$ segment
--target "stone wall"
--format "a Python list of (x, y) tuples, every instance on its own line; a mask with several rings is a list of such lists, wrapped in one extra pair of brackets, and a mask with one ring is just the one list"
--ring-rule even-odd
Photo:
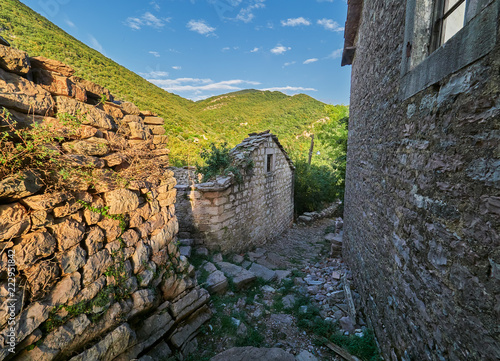
[[(7, 108), (11, 116), (4, 111), (0, 120), (2, 131), (10, 132), (13, 142), (20, 142), (13, 129), (42, 129), (57, 136), (48, 148), (61, 164), (61, 174), (78, 174), (69, 182), (43, 183), (44, 165), (27, 164), (24, 170), (0, 180), (0, 360), (130, 360), (151, 352), (167, 357), (172, 350), (187, 353), (197, 345), (194, 337), (198, 329), (210, 316), (207, 292), (197, 286), (193, 268), (179, 252), (176, 243), (178, 221), (175, 215), (176, 181), (172, 171), (166, 169), (168, 159), (162, 119), (149, 112), (142, 112), (132, 103), (116, 101), (106, 88), (73, 76), (73, 70), (65, 64), (40, 57), (30, 59), (26, 53), (9, 47), (5, 43), (0, 46), (0, 106)], [(84, 124), (71, 128), (67, 122), (70, 115)]]
[[(401, 60), (415, 51), (404, 42), (406, 1), (394, 0), (365, 1), (352, 70), (352, 80), (345, 205), (344, 254), (351, 267), (367, 313), (370, 318), (386, 360), (500, 360), (500, 331), (498, 327), (500, 316), (500, 88), (500, 45), (498, 41), (486, 44), (492, 51), (407, 98), (402, 85)], [(481, 1), (495, 22), (493, 38), (498, 39), (498, 1)], [(465, 29), (443, 47), (467, 50), (457, 44), (470, 29)], [(457, 60), (444, 58), (438, 67)], [(424, 61), (419, 67), (430, 66)], [(477, 30), (487, 23), (479, 23)]]
[[(210, 249), (225, 252), (238, 252), (262, 245), (291, 226), (293, 219), (293, 165), (275, 136), (269, 133), (262, 133), (252, 135), (231, 151), (234, 159), (242, 161), (247, 158), (253, 161), (253, 168), (244, 174), (242, 180), (239, 184), (234, 177), (218, 177), (215, 181), (191, 185), (177, 185), (177, 214), (180, 219), (180, 231), (189, 233)], [(272, 170), (268, 172), (267, 164), (268, 154), (272, 154)]]

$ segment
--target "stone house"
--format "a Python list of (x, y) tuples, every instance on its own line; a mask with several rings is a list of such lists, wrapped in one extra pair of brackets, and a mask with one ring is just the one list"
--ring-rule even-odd
[(351, 267), (367, 314), (386, 360), (500, 360), (500, 238), (500, 66), (499, 17), (500, 0), (464, 0), (452, 1), (430, 0), (349, 0), (342, 65), (352, 64), (352, 80), (346, 185), (344, 255)]
[[(270, 239), (280, 234), (292, 224), (294, 207), (293, 196), (294, 166), (276, 136), (268, 132), (253, 133), (230, 151), (234, 164), (243, 170), (243, 164), (253, 163), (252, 167), (242, 173), (242, 179), (239, 183), (234, 177), (222, 176), (213, 181), (191, 185), (179, 184), (176, 187), (178, 191), (176, 208), (181, 236), (196, 238), (198, 242), (210, 249), (225, 252), (238, 252), (264, 244)], [(176, 177), (182, 179), (178, 171)]]

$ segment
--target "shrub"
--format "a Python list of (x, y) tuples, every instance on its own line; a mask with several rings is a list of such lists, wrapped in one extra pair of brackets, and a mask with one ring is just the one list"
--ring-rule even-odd
[(205, 182), (219, 175), (228, 175), (232, 173), (238, 183), (241, 183), (243, 179), (241, 170), (248, 171), (253, 168), (253, 161), (248, 158), (243, 159), (242, 169), (234, 164), (233, 159), (230, 154), (230, 149), (226, 141), (218, 146), (213, 143), (210, 143), (209, 148), (201, 151), (200, 156), (204, 161), (206, 165), (197, 165), (197, 172), (203, 174), (202, 182)]
[(325, 166), (320, 166), (313, 164), (309, 165), (305, 160), (302, 159), (295, 162), (296, 169), (295, 174), (295, 184), (294, 188), (295, 214), (301, 214), (308, 211), (318, 210), (338, 199), (342, 199), (344, 191), (343, 185), (344, 181), (331, 167)]

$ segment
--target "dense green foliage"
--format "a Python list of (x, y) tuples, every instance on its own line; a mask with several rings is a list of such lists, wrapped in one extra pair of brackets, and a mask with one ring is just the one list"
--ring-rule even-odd
[(243, 177), (242, 172), (246, 172), (252, 169), (254, 164), (252, 159), (245, 159), (245, 162), (238, 167), (233, 162), (233, 160), (230, 154), (230, 149), (225, 141), (219, 147), (213, 143), (212, 143), (199, 154), (204, 162), (204, 165), (197, 165), (197, 172), (203, 175), (202, 181), (205, 182), (219, 175), (228, 175), (232, 173), (238, 183), (242, 183)]
[(290, 152), (296, 166), (295, 189), (295, 212), (299, 215), (304, 212), (318, 210), (337, 199), (343, 200), (344, 195), (347, 145), (348, 107), (327, 105), (325, 109), (328, 114), (328, 120), (320, 123), (314, 128), (315, 139), (313, 155), (311, 164), (308, 164), (307, 154), (303, 151), (298, 154), (293, 148)]

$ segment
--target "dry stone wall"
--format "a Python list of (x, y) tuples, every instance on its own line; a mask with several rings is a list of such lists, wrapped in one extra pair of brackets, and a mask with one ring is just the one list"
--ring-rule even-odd
[[(365, 0), (353, 67), (351, 96), (345, 206), (344, 255), (353, 271), (356, 284), (386, 360), (500, 360), (500, 335), (498, 325), (500, 317), (500, 91), (500, 41), (496, 41), (489, 53), (407, 99), (401, 99), (402, 92), (401, 57), (409, 51), (404, 41), (406, 1)], [(495, 32), (499, 30), (498, 1), (483, 1), (496, 23)], [(437, 67), (445, 66), (457, 59), (444, 59)], [(458, 34), (447, 47), (463, 35)], [(428, 68), (429, 75), (437, 69)]]
[[(243, 175), (243, 180), (239, 184), (234, 177), (218, 177), (215, 181), (190, 185), (177, 185), (177, 214), (180, 219), (180, 231), (195, 237), (209, 249), (226, 252), (238, 252), (262, 245), (291, 226), (293, 219), (293, 180), (294, 170), (293, 165), (275, 136), (269, 133), (258, 133), (247, 138), (232, 150), (232, 155), (237, 161), (252, 160), (254, 166)], [(272, 163), (269, 173), (266, 163), (270, 154)]]
[[(197, 285), (193, 268), (179, 252), (176, 242), (179, 223), (175, 214), (176, 184), (173, 172), (167, 169), (168, 151), (164, 146), (166, 138), (162, 119), (147, 111), (141, 111), (132, 103), (116, 101), (106, 88), (74, 76), (71, 68), (60, 62), (40, 57), (30, 58), (23, 52), (0, 44), (0, 106), (6, 108), (0, 120), (0, 127), (11, 134), (14, 142), (21, 142), (13, 129), (34, 129), (38, 126), (57, 135), (57, 141), (50, 145), (66, 172), (79, 175), (70, 182), (56, 184), (51, 188), (42, 182), (43, 165), (32, 166), (0, 180), (0, 360), (130, 360), (151, 353), (167, 357), (172, 351), (188, 352), (196, 346), (195, 336), (199, 327), (209, 318), (208, 293)], [(82, 124), (73, 129), (64, 121), (69, 117), (78, 118)]]

